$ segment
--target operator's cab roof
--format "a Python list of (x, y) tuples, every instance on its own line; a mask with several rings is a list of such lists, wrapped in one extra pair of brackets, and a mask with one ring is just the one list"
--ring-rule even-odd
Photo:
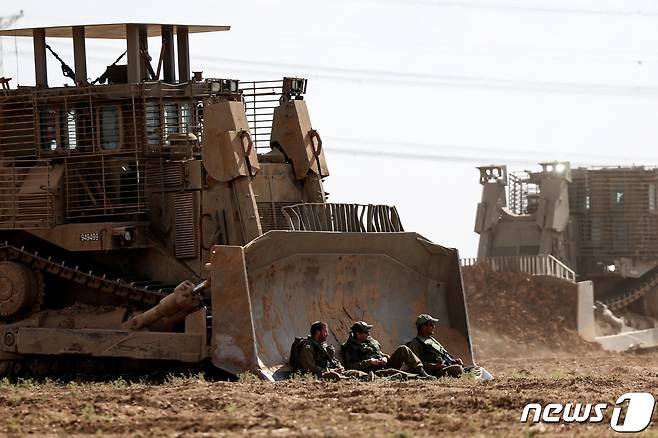
[(128, 25), (144, 29), (148, 37), (153, 37), (162, 36), (162, 27), (169, 27), (173, 29), (174, 34), (180, 29), (186, 29), (188, 33), (198, 33), (224, 31), (230, 30), (230, 26), (208, 25), (191, 25), (164, 23), (113, 23), (109, 24), (92, 24), (26, 28), (6, 29), (0, 30), (0, 36), (34, 37), (33, 36), (35, 30), (44, 30), (47, 38), (73, 38), (74, 34), (74, 28), (83, 28), (86, 39), (126, 39), (128, 34), (126, 30)]
[[(230, 30), (230, 26), (153, 23), (113, 23), (109, 24), (90, 24), (6, 29), (0, 30), (0, 36), (31, 37), (33, 41), (36, 88), (48, 88), (47, 51), (51, 52), (60, 62), (65, 75), (73, 79), (75, 85), (93, 85), (87, 76), (87, 60), (85, 42), (89, 39), (109, 39), (126, 41), (126, 52), (111, 65), (103, 76), (111, 74), (121, 83), (137, 83), (147, 80), (160, 80), (161, 70), (163, 74), (162, 80), (167, 83), (180, 83), (190, 81), (189, 34), (213, 32)], [(73, 38), (74, 68), (66, 65), (60, 56), (54, 53), (52, 48), (46, 42), (46, 38)], [(162, 37), (162, 46), (156, 69), (149, 63), (152, 59), (148, 51), (148, 37)], [(124, 55), (126, 55), (126, 65), (116, 65)], [(174, 44), (177, 50), (175, 56)]]

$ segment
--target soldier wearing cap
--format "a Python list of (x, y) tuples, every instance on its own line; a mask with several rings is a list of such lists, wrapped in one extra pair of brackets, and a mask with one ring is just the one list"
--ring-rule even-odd
[(348, 378), (356, 378), (369, 381), (373, 380), (374, 374), (355, 370), (345, 370), (341, 364), (335, 357), (335, 350), (333, 346), (327, 344), (328, 330), (328, 325), (321, 321), (315, 321), (310, 328), (310, 333), (308, 337), (302, 340), (299, 346), (299, 371), (303, 373), (309, 373), (321, 378), (329, 380), (340, 380)]
[(439, 377), (449, 376), (454, 377), (459, 377), (464, 373), (463, 362), (460, 358), (453, 358), (442, 345), (439, 341), (432, 337), (434, 331), (434, 327), (438, 320), (427, 314), (421, 314), (416, 318), (417, 336), (406, 344), (421, 360), (427, 372), (434, 376)]
[[(373, 326), (363, 321), (358, 321), (352, 325), (350, 334), (346, 342), (342, 344), (341, 350), (346, 368), (367, 372), (373, 372), (380, 377), (394, 377), (405, 379), (409, 378), (436, 379), (427, 374), (420, 360), (407, 346), (401, 345), (390, 356), (382, 352), (379, 342), (368, 334)], [(404, 363), (412, 373), (399, 370)]]

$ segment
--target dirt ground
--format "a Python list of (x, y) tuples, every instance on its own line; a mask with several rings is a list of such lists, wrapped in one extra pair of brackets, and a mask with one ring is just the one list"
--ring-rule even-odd
[[(658, 352), (621, 354), (607, 353), (581, 339), (575, 331), (575, 289), (573, 284), (552, 279), (527, 276), (523, 274), (497, 274), (481, 266), (463, 271), (476, 360), (497, 378), (492, 382), (480, 383), (467, 378), (426, 382), (419, 381), (323, 382), (308, 378), (273, 383), (263, 382), (247, 376), (237, 382), (207, 381), (202, 376), (171, 377), (158, 384), (133, 382), (113, 378), (101, 383), (81, 382), (36, 382), (32, 380), (0, 381), (0, 435), (80, 435), (95, 434), (125, 436), (326, 436), (387, 437), (458, 436), (608, 436), (615, 434), (610, 427), (611, 406), (601, 424), (521, 424), (520, 415), (526, 403), (613, 403), (625, 392), (648, 392), (658, 395)], [(652, 424), (644, 435), (658, 437), (658, 425), (654, 433)]]
[(575, 354), (585, 353), (600, 350), (597, 345), (585, 341), (577, 334), (577, 286), (573, 283), (550, 277), (532, 276), (524, 273), (494, 272), (487, 265), (479, 264), (475, 266), (463, 269), (463, 280), (469, 315), (473, 347), (477, 357), (543, 357), (557, 352)]
[(88, 434), (145, 436), (232, 435), (267, 436), (369, 436), (412, 437), (445, 435), (452, 436), (604, 436), (614, 434), (609, 425), (609, 416), (600, 424), (554, 424), (526, 425), (519, 422), (523, 406), (530, 402), (614, 402), (622, 393), (634, 391), (658, 392), (658, 377), (654, 364), (658, 358), (658, 353), (646, 355), (620, 355), (597, 352), (582, 356), (567, 356), (539, 359), (488, 359), (480, 362), (496, 376), (496, 380), (485, 384), (466, 379), (431, 382), (343, 382), (333, 383), (302, 379), (273, 383), (257, 381), (237, 382), (210, 382), (196, 378), (174, 378), (157, 385), (130, 383), (120, 380), (103, 383), (36, 383), (28, 380), (11, 383), (0, 380), (0, 434), (9, 436), (27, 434), (50, 435)]

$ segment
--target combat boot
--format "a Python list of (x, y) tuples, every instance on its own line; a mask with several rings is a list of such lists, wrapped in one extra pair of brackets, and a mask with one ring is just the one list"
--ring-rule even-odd
[(332, 371), (327, 371), (322, 373), (321, 378), (322, 376), (322, 379), (331, 381), (336, 382), (347, 379), (347, 377), (335, 371), (331, 370)]
[(437, 380), (436, 376), (429, 375), (425, 370), (423, 366), (420, 366), (414, 370), (414, 372), (418, 377), (416, 378), (423, 380)]

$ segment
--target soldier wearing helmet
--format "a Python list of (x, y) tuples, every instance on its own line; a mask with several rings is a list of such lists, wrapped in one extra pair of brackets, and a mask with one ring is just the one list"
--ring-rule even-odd
[[(382, 352), (379, 342), (370, 336), (370, 332), (373, 326), (363, 321), (358, 321), (353, 324), (348, 339), (340, 346), (346, 368), (367, 372), (372, 372), (381, 377), (416, 378), (435, 380), (433, 376), (427, 374), (419, 358), (406, 346), (400, 345), (390, 356)], [(412, 372), (405, 372), (400, 370), (404, 364)]]

